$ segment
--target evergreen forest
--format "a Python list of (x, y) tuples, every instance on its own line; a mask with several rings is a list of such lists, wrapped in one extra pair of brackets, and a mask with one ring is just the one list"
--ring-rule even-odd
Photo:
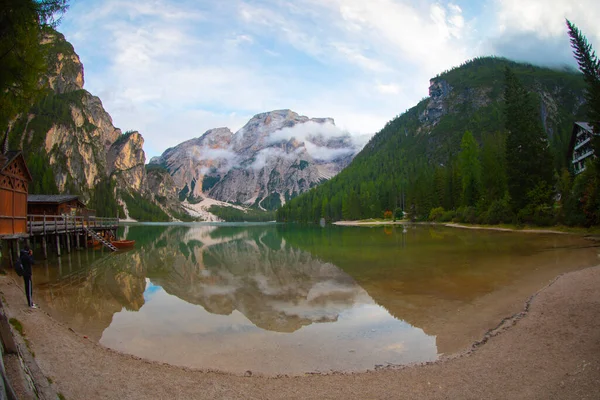
[(430, 90), (431, 96), (392, 120), (374, 136), (348, 167), (331, 180), (288, 202), (277, 211), (277, 220), (284, 222), (306, 222), (408, 217), (413, 220), (449, 221), (484, 224), (529, 224), (543, 226), (558, 224), (588, 226), (600, 224), (600, 196), (597, 159), (587, 162), (585, 172), (575, 175), (571, 165), (571, 139), (574, 121), (589, 121), (593, 126), (598, 124), (594, 110), (599, 110), (600, 64), (583, 35), (567, 21), (574, 52), (583, 74), (568, 68), (557, 70), (491, 57), (477, 58), (434, 78)]

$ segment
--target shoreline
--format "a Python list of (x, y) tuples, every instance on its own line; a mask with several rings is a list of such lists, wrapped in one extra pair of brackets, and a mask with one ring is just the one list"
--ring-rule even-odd
[(578, 232), (570, 232), (553, 229), (539, 228), (541, 229), (524, 228), (520, 229), (488, 225), (471, 225), (459, 223), (454, 223), (450, 222), (446, 223), (434, 222), (414, 222), (402, 220), (403, 221), (358, 221), (337, 221), (332, 223), (332, 225), (345, 226), (369, 226), (392, 225), (421, 225), (442, 226), (461, 229), (484, 230), (488, 230), (505, 232), (538, 233), (563, 234), (570, 235), (594, 235), (594, 233)]
[(20, 306), (23, 301), (20, 285), (9, 277), (0, 277), (0, 287), (8, 314), (22, 322), (37, 362), (44, 375), (52, 380), (52, 386), (67, 398), (124, 398), (128, 399), (171, 398), (177, 395), (183, 398), (370, 398), (394, 397), (399, 398), (574, 398), (594, 398), (600, 383), (600, 360), (594, 359), (590, 354), (600, 354), (600, 321), (596, 318), (600, 310), (600, 265), (560, 275), (539, 291), (531, 295), (520, 312), (504, 319), (464, 352), (441, 357), (435, 362), (404, 366), (392, 366), (360, 373), (307, 374), (303, 376), (281, 376), (271, 377), (248, 374), (242, 376), (216, 371), (191, 369), (146, 360), (103, 347), (53, 319), (42, 310), (31, 311)]

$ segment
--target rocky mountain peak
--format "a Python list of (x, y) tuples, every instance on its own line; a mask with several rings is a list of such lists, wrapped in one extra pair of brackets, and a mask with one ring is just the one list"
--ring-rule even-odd
[(225, 145), (229, 145), (233, 136), (233, 132), (228, 128), (222, 127), (220, 128), (211, 129), (205, 132), (199, 139), (200, 144), (207, 145), (211, 147), (222, 147)]
[(448, 112), (447, 99), (453, 89), (446, 80), (440, 79), (430, 79), (429, 93), (430, 99), (426, 109), (424, 111), (419, 117), (419, 121), (426, 125), (434, 126), (438, 123), (442, 116)]
[(65, 93), (83, 89), (84, 83), (84, 69), (79, 57), (76, 53), (73, 47), (65, 38), (63, 34), (53, 30), (48, 30), (45, 34), (41, 45), (46, 47), (47, 53), (48, 72), (44, 78), (43, 83), (56, 93)]
[(108, 152), (107, 157), (108, 165), (110, 169), (110, 173), (115, 175), (121, 187), (126, 187), (131, 188), (139, 192), (146, 192), (145, 153), (143, 149), (144, 140), (141, 134), (136, 131), (129, 131), (122, 135), (113, 143)]
[(353, 142), (351, 137), (336, 128), (333, 118), (308, 118), (288, 109), (257, 114), (233, 135), (228, 128), (219, 128), (208, 131), (200, 137), (186, 141), (164, 152), (162, 156), (152, 160), (152, 164), (161, 164), (169, 171), (178, 190), (180, 199), (186, 199), (191, 202), (207, 197), (220, 201), (272, 209), (325, 180), (333, 176), (349, 163), (353, 156), (359, 149)]
[(256, 151), (273, 144), (273, 139), (272, 134), (278, 131), (288, 128), (292, 128), (300, 124), (311, 122), (319, 124), (334, 123), (332, 118), (313, 118), (311, 119), (306, 116), (302, 116), (291, 110), (286, 109), (282, 110), (276, 110), (255, 115), (250, 121), (235, 134), (233, 139), (234, 147), (234, 151), (249, 154)]

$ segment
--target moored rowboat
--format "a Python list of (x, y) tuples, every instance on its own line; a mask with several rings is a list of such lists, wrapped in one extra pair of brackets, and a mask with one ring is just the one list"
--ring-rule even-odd
[(133, 247), (135, 244), (135, 240), (114, 240), (116, 241), (111, 241), (111, 244), (115, 246), (116, 248), (120, 249)]

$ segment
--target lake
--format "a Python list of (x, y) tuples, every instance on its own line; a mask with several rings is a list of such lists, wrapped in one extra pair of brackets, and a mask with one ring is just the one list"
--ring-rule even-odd
[(514, 233), (420, 225), (372, 227), (307, 226), (272, 224), (135, 224), (121, 228), (119, 237), (136, 240), (136, 247), (130, 251), (81, 250), (39, 261), (34, 270), (34, 298), (42, 309), (80, 334), (107, 347), (144, 358), (182, 366), (239, 373), (290, 374), (336, 371), (363, 371), (389, 365), (401, 365), (435, 360), (442, 355), (463, 351), (506, 316), (522, 311), (525, 300), (562, 273), (598, 264), (598, 249), (594, 242), (572, 235)]

